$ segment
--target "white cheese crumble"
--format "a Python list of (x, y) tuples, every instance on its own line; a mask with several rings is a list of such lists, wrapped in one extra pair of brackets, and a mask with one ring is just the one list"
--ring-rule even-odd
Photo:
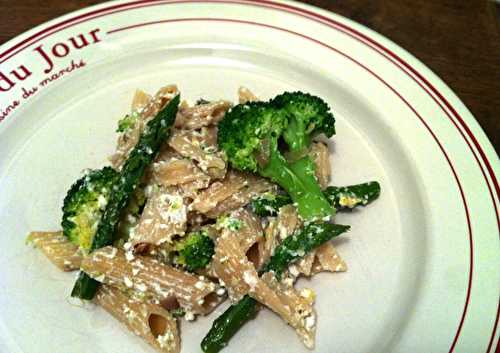
[(133, 287), (133, 283), (131, 279), (127, 277), (124, 277), (124, 283), (128, 288), (132, 288)]
[(304, 321), (305, 321), (305, 328), (307, 331), (311, 331), (314, 327), (316, 322), (316, 318), (314, 314), (315, 313), (311, 313), (311, 315), (307, 316)]
[(247, 270), (243, 272), (243, 278), (245, 283), (249, 285), (250, 289), (250, 290), (254, 290), (258, 280), (257, 276), (250, 270)]
[(125, 254), (126, 260), (129, 262), (133, 260), (134, 260), (134, 256), (132, 251), (127, 251)]
[(101, 210), (105, 208), (108, 202), (108, 201), (103, 195), (99, 195), (98, 198), (97, 203), (98, 201), (98, 206)]
[(201, 281), (197, 281), (194, 286), (196, 286), (194, 287), (200, 290), (203, 290), (205, 287), (205, 283)]
[(173, 334), (169, 331), (168, 331), (163, 335), (161, 335), (157, 337), (158, 344), (159, 344), (161, 349), (171, 346), (174, 340), (174, 338)]
[(190, 311), (186, 311), (184, 318), (188, 321), (193, 321), (195, 317), (193, 313)]

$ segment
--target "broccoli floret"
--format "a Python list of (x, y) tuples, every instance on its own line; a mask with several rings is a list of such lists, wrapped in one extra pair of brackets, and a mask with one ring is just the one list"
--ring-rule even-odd
[[(299, 92), (282, 94), (269, 102), (255, 102), (237, 105), (228, 112), (219, 124), (218, 135), (218, 143), (225, 152), (229, 161), (234, 168), (245, 171), (256, 172), (280, 185), (289, 194), (296, 205), (302, 218), (306, 219), (321, 218), (330, 216), (335, 212), (322, 193), (316, 178), (314, 162), (308, 156), (287, 161), (278, 147), (278, 141), (282, 137), (287, 144), (291, 152), (296, 156), (304, 155), (308, 148), (312, 137), (321, 132), (331, 135), (334, 130), (333, 126), (334, 122), (333, 117), (328, 111), (328, 106), (320, 98)], [(300, 139), (299, 143), (294, 143), (294, 138)]]
[(178, 252), (175, 262), (185, 267), (187, 270), (192, 272), (206, 267), (210, 262), (215, 251), (215, 245), (213, 240), (208, 235), (206, 231), (201, 230), (197, 232), (191, 233), (177, 243), (174, 250)]
[(118, 127), (116, 131), (117, 132), (125, 132), (133, 128), (139, 118), (139, 114), (137, 112), (133, 112), (130, 114), (128, 114), (123, 118), (118, 121)]
[(112, 187), (119, 174), (109, 166), (102, 169), (91, 171), (73, 184), (69, 190), (64, 200), (62, 209), (63, 215), (61, 224), (63, 229), (63, 233), (69, 240), (77, 245), (82, 249), (86, 251), (90, 249), (93, 237), (96, 231), (103, 212), (106, 207)]
[(320, 98), (307, 93), (297, 92), (286, 92), (275, 97), (271, 102), (274, 107), (281, 110), (286, 116), (288, 122), (287, 126), (282, 135), (289, 148), (289, 154), (299, 158), (307, 149), (310, 145), (312, 138), (319, 134), (323, 133), (328, 137), (335, 135), (335, 120), (326, 103)]

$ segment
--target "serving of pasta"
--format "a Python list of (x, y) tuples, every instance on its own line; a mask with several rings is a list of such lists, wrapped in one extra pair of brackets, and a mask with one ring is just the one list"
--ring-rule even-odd
[(63, 203), (61, 232), (31, 232), (27, 239), (62, 271), (80, 271), (71, 296), (95, 303), (160, 352), (174, 353), (182, 351), (178, 320), (194, 321), (198, 315), (210, 315), (222, 301), (229, 300), (231, 305), (215, 322), (201, 343), (201, 351), (212, 353), (223, 349), (234, 334), (263, 308), (270, 309), (294, 329), (302, 343), (309, 349), (314, 349), (317, 315), (314, 308), (315, 294), (312, 289), (294, 287), (300, 276), (310, 277), (320, 272), (343, 272), (348, 268), (330, 239), (347, 231), (350, 227), (334, 223), (335, 212), (366, 205), (379, 196), (381, 186), (375, 181), (346, 186), (329, 186), (331, 167), (327, 144), (316, 139), (320, 135), (331, 137), (335, 132), (335, 120), (328, 106), (321, 98), (300, 92), (285, 92), (268, 101), (260, 101), (247, 88), (240, 88), (238, 105), (225, 100), (209, 101), (201, 99), (193, 105), (181, 100), (177, 85), (162, 87), (153, 97), (139, 89), (133, 97), (131, 112), (119, 121), (116, 152), (110, 157), (110, 165), (97, 170), (88, 170), (69, 189)]

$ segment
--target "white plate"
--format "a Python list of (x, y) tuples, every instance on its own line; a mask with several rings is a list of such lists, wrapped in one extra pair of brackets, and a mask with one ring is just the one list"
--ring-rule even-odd
[[(351, 234), (336, 242), (350, 269), (344, 274), (320, 274), (313, 281), (300, 283), (317, 288), (319, 317), (316, 352), (493, 352), (498, 342), (498, 315), (500, 284), (498, 157), (469, 111), (441, 80), (404, 50), (379, 35), (345, 18), (311, 7), (288, 1), (114, 1), (80, 11), (42, 25), (0, 47), (0, 120), (0, 237), (2, 246), (0, 256), (0, 352), (92, 353), (99, 352), (152, 352), (150, 348), (98, 308), (85, 309), (69, 304), (68, 297), (75, 275), (58, 272), (41, 254), (23, 244), (28, 231), (58, 229), (61, 202), (66, 190), (84, 168), (102, 166), (114, 147), (116, 121), (127, 111), (135, 87), (153, 92), (166, 83), (178, 83), (185, 98), (236, 98), (236, 87), (244, 85), (266, 98), (284, 90), (298, 89), (321, 95), (331, 104), (338, 120), (337, 133), (331, 143), (335, 185), (377, 179), (382, 183), (382, 195), (376, 203), (358, 212), (338, 215), (337, 222), (352, 224)], [(291, 329), (270, 312), (263, 312), (239, 333), (224, 352), (306, 352)], [(215, 315), (190, 325), (182, 324), (183, 352), (198, 352), (198, 344)], [(69, 37), (81, 45), (81, 33), (89, 45), (75, 50)], [(28, 98), (24, 93), (37, 87), (37, 92)], [(73, 63), (86, 66), (65, 71)], [(4, 114), (15, 100), (20, 104)], [(50, 56), (50, 65), (42, 53)]]

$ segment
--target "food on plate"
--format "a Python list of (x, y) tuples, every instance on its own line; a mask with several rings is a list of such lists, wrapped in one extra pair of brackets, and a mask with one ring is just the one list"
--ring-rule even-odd
[(367, 205), (380, 195), (380, 185), (376, 181), (346, 186), (329, 186), (331, 167), (327, 144), (315, 138), (320, 135), (331, 137), (335, 132), (335, 119), (326, 102), (319, 97), (300, 92), (285, 92), (264, 103), (247, 89), (241, 87), (237, 106), (225, 100), (208, 101), (200, 98), (193, 106), (182, 100), (176, 85), (168, 85), (152, 96), (138, 90), (133, 99), (131, 112), (118, 121), (117, 151), (110, 157), (111, 166), (86, 171), (69, 189), (63, 202), (62, 232), (31, 232), (27, 240), (38, 248), (62, 271), (81, 270), (70, 295), (98, 304), (159, 352), (177, 353), (182, 349), (178, 320), (194, 321), (198, 315), (208, 315), (222, 302), (229, 299), (230, 307), (217, 318), (201, 343), (201, 349), (206, 353), (218, 352), (226, 346), (233, 335), (262, 308), (269, 308), (292, 327), (307, 348), (314, 348), (317, 315), (314, 308), (315, 294), (312, 289), (295, 287), (297, 278), (323, 272), (342, 272), (348, 268), (330, 240), (350, 230), (349, 226), (334, 223), (335, 212)]

